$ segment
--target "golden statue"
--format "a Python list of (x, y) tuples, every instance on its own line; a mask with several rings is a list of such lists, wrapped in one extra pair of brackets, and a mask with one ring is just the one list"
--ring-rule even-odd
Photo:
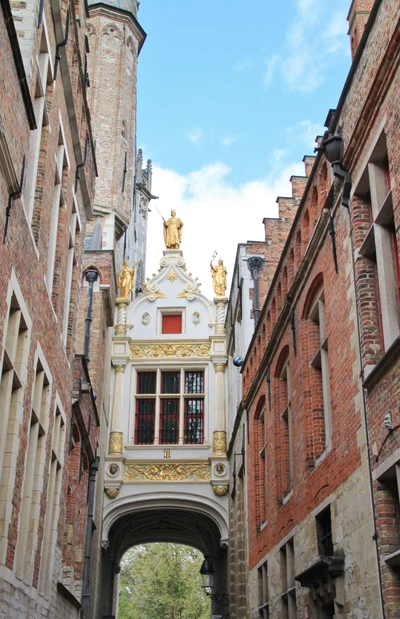
[(218, 262), (218, 266), (213, 266), (212, 261), (210, 262), (211, 272), (213, 283), (214, 291), (217, 297), (225, 297), (225, 294), (227, 286), (227, 278), (226, 280), (227, 270), (223, 264), (223, 260), (221, 258)]
[(132, 270), (129, 266), (129, 261), (125, 259), (123, 263), (124, 265), (121, 270), (118, 281), (118, 287), (120, 290), (120, 298), (128, 298), (133, 288), (134, 284), (134, 270), (138, 263), (134, 263)]
[(179, 249), (182, 237), (183, 221), (176, 217), (176, 211), (171, 209), (171, 218), (166, 221), (163, 217), (164, 224), (163, 225), (164, 240), (167, 249)]

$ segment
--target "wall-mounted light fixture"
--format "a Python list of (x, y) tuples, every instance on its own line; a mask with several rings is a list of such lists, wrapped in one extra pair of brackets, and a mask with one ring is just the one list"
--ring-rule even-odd
[(323, 141), (321, 147), (315, 149), (315, 151), (320, 151), (324, 152), (326, 157), (331, 165), (334, 176), (340, 179), (344, 184), (342, 198), (342, 205), (349, 209), (349, 203), (351, 187), (351, 175), (342, 167), (343, 151), (343, 138), (339, 135), (332, 135)]
[(228, 611), (229, 601), (229, 596), (226, 594), (216, 594), (212, 593), (214, 586), (213, 577), (214, 579), (214, 572), (212, 560), (206, 555), (200, 569), (200, 573), (202, 578), (202, 586), (206, 594), (220, 609), (224, 609), (222, 612), (221, 619), (229, 619), (230, 616)]

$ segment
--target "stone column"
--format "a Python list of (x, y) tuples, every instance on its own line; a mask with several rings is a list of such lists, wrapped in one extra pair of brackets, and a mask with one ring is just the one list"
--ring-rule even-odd
[(216, 380), (215, 385), (215, 414), (214, 418), (215, 424), (215, 428), (213, 435), (213, 454), (226, 456), (227, 447), (226, 424), (225, 395), (225, 363), (215, 363), (214, 366)]
[(114, 454), (123, 455), (123, 404), (124, 382), (124, 374), (126, 366), (126, 362), (117, 362), (119, 363), (114, 365), (115, 371), (115, 377), (112, 414), (111, 425), (111, 429), (109, 441), (109, 454)]
[(214, 303), (216, 307), (216, 318), (215, 331), (215, 335), (225, 335), (226, 332), (225, 327), (225, 316), (226, 306), (229, 300), (225, 297), (218, 297), (214, 299)]
[(122, 297), (118, 297), (115, 302), (118, 307), (118, 320), (117, 324), (115, 328), (115, 335), (127, 335), (127, 328), (126, 324), (127, 320), (127, 314), (126, 310), (129, 303), (129, 299)]

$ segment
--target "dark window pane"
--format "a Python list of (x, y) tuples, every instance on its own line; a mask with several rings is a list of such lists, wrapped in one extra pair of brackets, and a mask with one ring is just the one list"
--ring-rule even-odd
[(204, 372), (196, 372), (185, 372), (185, 393), (204, 393)]
[(165, 394), (176, 394), (180, 392), (179, 386), (180, 384), (180, 372), (162, 372), (161, 379), (162, 377), (162, 387), (161, 392)]
[(184, 432), (184, 442), (187, 444), (199, 444), (203, 443), (203, 399), (185, 399)]
[(140, 394), (156, 394), (156, 372), (138, 372), (137, 393)]
[(135, 436), (135, 444), (153, 444), (154, 442), (155, 405), (155, 399), (141, 399), (137, 400), (136, 407)]
[(178, 434), (179, 424), (179, 399), (167, 399), (162, 399), (161, 402), (160, 429), (160, 435), (159, 440), (161, 444), (174, 444), (178, 443), (179, 433)]

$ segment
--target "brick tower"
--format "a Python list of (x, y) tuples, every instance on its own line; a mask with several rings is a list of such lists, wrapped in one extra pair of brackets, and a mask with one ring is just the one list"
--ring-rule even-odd
[[(136, 143), (136, 103), (137, 59), (146, 36), (137, 20), (138, 0), (110, 0), (105, 3), (89, 2), (89, 12), (90, 16), (86, 30), (86, 42), (88, 53), (88, 72), (87, 79), (92, 85), (88, 90), (88, 99), (93, 121), (93, 130), (96, 143), (96, 157), (98, 169), (95, 193), (94, 214), (101, 217), (102, 250), (115, 250), (115, 261), (117, 272), (120, 268), (124, 257), (135, 258), (126, 254), (127, 236), (133, 235), (132, 225), (128, 228), (135, 203), (141, 198), (135, 191)], [(150, 196), (149, 186), (147, 182), (146, 187)], [(149, 199), (145, 199), (146, 207)]]
[(356, 53), (372, 8), (375, 0), (353, 0), (351, 4), (347, 20), (349, 23), (349, 29), (348, 33), (350, 37), (351, 45), (351, 54), (353, 60)]

